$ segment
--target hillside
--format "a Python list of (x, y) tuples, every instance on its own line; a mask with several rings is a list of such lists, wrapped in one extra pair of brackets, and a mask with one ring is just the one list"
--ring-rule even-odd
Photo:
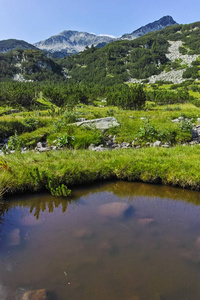
[(0, 41), (0, 53), (6, 53), (12, 50), (21, 49), (30, 49), (37, 50), (37, 48), (33, 45), (22, 40), (12, 39), (7, 39), (9, 40), (4, 40)]
[(20, 49), (14, 50), (7, 53), (0, 54), (0, 71), (1, 69), (0, 77), (0, 81), (7, 79), (14, 79), (18, 81), (37, 80), (39, 81), (47, 79), (55, 79), (64, 78), (64, 76), (62, 68), (52, 60), (44, 55), (40, 50), (35, 50), (29, 49), (25, 50)]
[[(149, 33), (139, 38), (130, 41), (126, 40), (113, 42), (100, 49), (92, 47), (77, 55), (64, 58), (60, 62), (61, 66), (65, 68), (71, 80), (76, 82), (93, 83), (105, 85), (111, 85), (116, 83), (131, 82), (135, 82), (138, 80), (142, 80), (154, 82), (159, 79), (159, 77), (152, 78), (152, 76), (157, 76), (160, 74), (165, 74), (164, 78), (160, 77), (161, 80), (169, 80), (174, 82), (181, 82), (189, 78), (195, 79), (199, 78), (200, 62), (198, 58), (200, 51), (200, 22), (187, 25), (175, 25), (166, 27), (160, 31)], [(171, 76), (174, 71), (175, 76)]]
[(176, 25), (168, 26), (159, 31), (151, 32), (133, 40), (122, 40), (114, 41), (101, 48), (94, 47), (93, 45), (77, 55), (70, 55), (61, 59), (52, 59), (46, 56), (39, 50), (34, 50), (30, 49), (24, 50), (14, 50), (8, 53), (0, 54), (1, 80), (9, 79), (24, 80), (33, 80), (58, 79), (62, 78), (73, 84), (80, 83), (90, 85), (96, 85), (106, 86), (128, 82), (135, 83), (139, 82), (154, 83), (157, 81), (169, 81), (173, 83), (180, 83), (188, 79), (194, 80), (199, 78), (200, 65), (200, 61), (199, 57), (200, 53), (200, 22), (196, 22), (188, 25)]

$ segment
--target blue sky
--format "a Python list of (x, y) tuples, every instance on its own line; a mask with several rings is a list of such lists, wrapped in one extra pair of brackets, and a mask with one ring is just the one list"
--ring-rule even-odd
[(90, 32), (97, 34), (107, 34), (119, 36), (125, 33), (129, 33), (146, 24), (154, 21), (166, 15), (171, 15), (177, 22), (182, 24), (200, 21), (200, 0), (136, 0), (46, 0), (0, 0), (0, 40), (12, 38), (19, 39), (32, 43), (45, 39), (64, 30), (74, 30)]

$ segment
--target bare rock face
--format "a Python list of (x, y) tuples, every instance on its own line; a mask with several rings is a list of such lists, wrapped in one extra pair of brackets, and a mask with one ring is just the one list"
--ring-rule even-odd
[(113, 203), (104, 204), (99, 207), (99, 211), (100, 215), (101, 215), (108, 218), (119, 218), (128, 216), (132, 214), (133, 213), (133, 209), (132, 205), (126, 204), (128, 203), (116, 202), (111, 202)]
[(49, 299), (47, 297), (47, 293), (45, 289), (41, 289), (39, 290), (26, 292), (23, 297), (22, 300), (45, 300)]
[(74, 54), (79, 52), (84, 51), (87, 46), (91, 47), (92, 45), (96, 47), (100, 47), (105, 45), (108, 43), (112, 42), (116, 38), (106, 35), (104, 35), (98, 36), (94, 34), (85, 32), (74, 31), (68, 30), (64, 30), (64, 31), (56, 35), (54, 35), (47, 39), (36, 43), (34, 45), (40, 49), (42, 50), (46, 50), (52, 53), (56, 53), (60, 58), (72, 53)]
[(166, 26), (178, 24), (173, 20), (174, 19), (170, 16), (165, 16), (161, 18), (160, 19), (146, 25), (141, 27), (138, 29), (129, 34), (124, 34), (120, 39), (124, 40), (125, 39), (132, 40), (150, 32), (151, 32), (155, 31), (160, 30), (166, 27)]

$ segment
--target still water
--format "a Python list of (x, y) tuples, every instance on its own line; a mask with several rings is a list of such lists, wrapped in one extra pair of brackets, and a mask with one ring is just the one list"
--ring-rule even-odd
[(200, 193), (161, 186), (147, 185), (138, 183), (114, 182), (75, 190), (70, 201), (45, 194), (17, 197), (1, 205), (0, 216), (0, 300), (21, 300), (24, 293), (31, 290), (46, 289), (50, 295), (50, 299), (61, 300), (194, 300), (200, 300)]

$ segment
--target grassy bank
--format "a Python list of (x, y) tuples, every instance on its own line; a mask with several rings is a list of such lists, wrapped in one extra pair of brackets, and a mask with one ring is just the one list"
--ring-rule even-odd
[(191, 189), (200, 190), (200, 166), (198, 162), (200, 154), (200, 146), (196, 146), (192, 147), (188, 146), (178, 146), (169, 149), (157, 148), (152, 148), (130, 149), (100, 152), (94, 152), (86, 150), (72, 150), (52, 151), (48, 153), (37, 153), (31, 152), (24, 154), (16, 153), (13, 155), (7, 155), (1, 163), (0, 175), (1, 189), (7, 190), (7, 193), (12, 193), (32, 191), (48, 190), (52, 193), (58, 188), (63, 185), (73, 189), (73, 186), (104, 180), (114, 179), (132, 181), (140, 181), (150, 183), (159, 183)]

